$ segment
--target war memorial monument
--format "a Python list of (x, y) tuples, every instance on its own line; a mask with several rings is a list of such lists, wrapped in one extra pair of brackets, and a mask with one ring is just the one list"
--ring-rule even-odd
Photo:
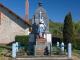
[[(31, 21), (31, 28), (32, 30), (29, 35), (29, 42), (28, 51), (31, 51), (33, 54), (33, 56), (53, 56), (52, 53), (52, 35), (49, 31), (49, 19), (44, 8), (43, 9), (43, 5), (41, 1), (39, 1), (38, 6), (38, 7), (35, 12), (35, 13), (32, 18)], [(14, 43), (12, 46), (12, 57), (15, 58), (16, 58), (16, 55), (19, 48), (18, 47), (18, 43)], [(56, 46), (60, 48), (60, 51), (63, 55), (64, 53), (64, 44), (62, 41), (61, 46), (59, 42), (55, 43), (58, 45)], [(68, 58), (71, 58), (72, 51), (71, 48), (71, 43), (69, 43), (68, 46), (68, 51), (67, 52)]]

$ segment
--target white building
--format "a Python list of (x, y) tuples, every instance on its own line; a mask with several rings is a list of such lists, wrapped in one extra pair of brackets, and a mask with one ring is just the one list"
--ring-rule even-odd
[(0, 44), (7, 44), (12, 42), (15, 41), (15, 36), (18, 35), (28, 35), (29, 33), (29, 28), (30, 24), (21, 18), (9, 9), (3, 5), (1, 3), (0, 6)]

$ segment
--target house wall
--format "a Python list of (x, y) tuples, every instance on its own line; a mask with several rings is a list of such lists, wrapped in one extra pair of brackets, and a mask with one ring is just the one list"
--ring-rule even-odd
[(29, 34), (29, 30), (28, 25), (23, 22), (22, 20), (13, 15), (9, 12), (4, 9), (5, 8), (0, 8), (1, 16), (0, 22), (1, 20), (0, 29), (0, 44), (7, 44), (11, 42), (15, 41), (15, 36), (18, 35), (28, 35)]

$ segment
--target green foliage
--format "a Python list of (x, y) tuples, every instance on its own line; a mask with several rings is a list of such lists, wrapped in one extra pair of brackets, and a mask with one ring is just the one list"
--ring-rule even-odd
[(50, 20), (49, 25), (49, 30), (52, 34), (54, 36), (58, 37), (62, 37), (63, 24), (61, 23), (57, 23)]
[(63, 33), (63, 39), (65, 44), (69, 44), (67, 43), (74, 41), (74, 32), (72, 19), (71, 13), (68, 13), (65, 18), (64, 22)]
[(0, 47), (0, 54), (2, 52), (3, 48)]
[[(65, 17), (65, 20), (66, 18), (69, 20), (70, 19), (70, 21), (67, 21), (66, 25), (67, 24), (66, 26), (67, 26), (67, 28), (65, 27), (64, 29), (68, 31), (68, 34), (65, 36), (67, 39), (70, 40), (70, 42), (72, 42), (73, 43), (73, 48), (79, 49), (80, 47), (79, 46), (80, 46), (79, 40), (80, 40), (80, 21), (77, 21), (77, 22), (72, 22), (72, 17), (68, 19), (67, 17)], [(53, 36), (55, 36), (55, 37), (60, 37), (63, 40), (63, 23), (57, 23), (50, 20), (50, 22), (49, 22), (49, 30), (50, 30), (50, 32), (52, 33)], [(69, 38), (66, 37), (70, 36), (70, 33), (72, 33), (73, 34), (73, 36), (71, 34), (72, 38), (71, 38), (72, 40), (69, 39)], [(71, 31), (71, 29), (74, 29)], [(70, 23), (71, 21), (72, 23)], [(69, 26), (69, 25), (71, 25)], [(75, 32), (73, 33), (73, 32)], [(72, 27), (71, 26), (72, 26)], [(70, 27), (71, 27), (71, 28)], [(65, 28), (66, 28), (66, 29)], [(66, 42), (66, 41), (65, 42)]]
[(54, 46), (52, 48), (52, 52), (50, 53), (58, 55), (62, 52), (61, 51), (60, 47)]
[(80, 35), (80, 21), (78, 21), (78, 22), (74, 24), (75, 28), (75, 31), (77, 35), (79, 33)]
[(75, 39), (75, 43), (76, 43), (74, 48), (80, 50), (80, 39)]
[(11, 46), (4, 45), (0, 45), (0, 48), (4, 49), (11, 50)]
[(18, 42), (23, 46), (27, 46), (28, 44), (29, 38), (30, 37), (25, 35), (23, 36), (17, 36), (15, 37), (15, 41)]

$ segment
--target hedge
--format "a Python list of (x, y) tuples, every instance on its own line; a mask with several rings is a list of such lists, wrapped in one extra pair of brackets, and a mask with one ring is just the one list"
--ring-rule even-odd
[(28, 45), (29, 37), (28, 35), (25, 35), (21, 36), (17, 36), (15, 37), (15, 41), (18, 42), (23, 46), (24, 46)]
[(75, 39), (75, 44), (76, 42), (75, 47), (76, 49), (80, 50), (80, 39)]

